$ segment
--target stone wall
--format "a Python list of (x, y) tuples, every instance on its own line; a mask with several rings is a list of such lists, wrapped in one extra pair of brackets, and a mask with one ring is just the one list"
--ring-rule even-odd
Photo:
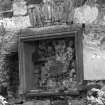
[[(84, 35), (85, 38), (89, 36), (91, 31), (91, 27), (97, 31), (97, 29), (101, 31), (99, 32), (104, 36), (103, 32), (105, 24), (105, 5), (104, 0), (99, 0), (96, 2), (93, 0), (95, 2), (93, 2), (90, 0), (88, 0), (88, 2), (85, 0), (81, 0), (81, 2), (78, 0), (78, 2), (72, 2), (75, 0), (66, 0), (66, 2), (63, 1), (65, 0), (54, 0), (54, 2), (49, 2), (49, 4), (48, 5), (47, 0), (45, 4), (44, 4), (41, 2), (36, 4), (34, 3), (29, 2), (28, 6), (26, 6), (26, 2), (22, 0), (22, 2), (19, 2), (15, 0), (17, 2), (14, 2), (13, 16), (11, 18), (7, 18), (9, 17), (0, 20), (0, 43), (1, 48), (0, 61), (0, 82), (3, 82), (8, 84), (9, 78), (8, 72), (19, 68), (17, 67), (18, 65), (16, 60), (16, 69), (14, 66), (13, 69), (10, 65), (10, 63), (8, 67), (8, 62), (11, 62), (13, 67), (14, 65), (13, 61), (8, 61), (12, 58), (8, 58), (8, 55), (14, 55), (10, 53), (13, 52), (16, 54), (18, 48), (17, 46), (19, 33), (21, 29), (25, 28), (34, 27), (34, 28), (39, 27), (50, 27), (51, 25), (66, 24), (64, 25), (81, 24), (79, 25), (84, 24), (86, 25), (85, 29), (87, 29), (89, 29), (87, 34), (85, 30)], [(49, 13), (45, 7), (47, 7), (47, 6), (51, 8), (51, 10), (50, 10), (52, 14)], [(16, 6), (20, 4), (21, 4), (20, 8), (19, 8)], [(24, 6), (23, 10), (22, 7), (22, 6)], [(18, 11), (21, 10), (21, 12)], [(65, 8), (64, 10), (62, 9)], [(94, 34), (97, 36), (95, 33)]]

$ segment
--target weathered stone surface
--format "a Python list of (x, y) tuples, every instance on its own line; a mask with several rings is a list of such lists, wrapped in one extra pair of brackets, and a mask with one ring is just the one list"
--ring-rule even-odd
[(86, 28), (86, 30), (87, 32), (84, 34), (83, 47), (83, 53), (84, 69), (84, 79), (89, 80), (101, 80), (105, 79), (104, 74), (105, 76), (104, 68), (105, 70), (105, 63), (104, 65), (105, 59), (105, 29), (104, 27), (102, 31), (102, 26), (100, 30), (100, 27), (95, 29), (95, 26), (92, 30), (91, 27), (89, 31), (88, 29), (88, 32)]
[(27, 27), (31, 27), (31, 25), (30, 21), (29, 16), (17, 16), (19, 17), (5, 18), (1, 20), (0, 19), (0, 24), (4, 24), (3, 25), (6, 30), (14, 30), (12, 31), (22, 29)]
[(80, 23), (80, 24), (84, 23), (87, 24), (91, 24), (97, 19), (99, 12), (98, 8), (96, 6), (90, 7), (89, 5), (85, 5), (81, 7), (75, 9), (74, 17), (74, 21), (76, 21), (76, 23)]
[(13, 14), (16, 15), (24, 15), (28, 12), (27, 11), (26, 1), (22, 0), (14, 0), (13, 5)]
[(43, 101), (41, 100), (35, 100), (37, 101), (33, 100), (35, 101), (28, 101), (23, 104), (24, 105), (50, 105), (50, 100)]
[(35, 102), (33, 101), (29, 101), (31, 102), (26, 102), (22, 105), (35, 105)]

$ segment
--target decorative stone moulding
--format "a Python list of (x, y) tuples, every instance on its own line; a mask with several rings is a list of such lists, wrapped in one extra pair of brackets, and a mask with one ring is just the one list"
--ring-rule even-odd
[[(74, 73), (76, 69), (72, 69), (69, 75), (71, 77), (70, 80), (72, 83), (72, 74), (74, 74), (74, 78), (77, 77), (78, 78), (76, 82), (75, 79), (73, 79), (73, 85), (71, 85), (73, 91), (77, 93), (70, 93), (73, 94), (77, 94), (78, 91), (77, 86), (78, 85), (77, 82), (81, 82), (83, 78), (82, 71), (81, 72), (82, 73), (78, 73), (81, 70), (82, 70), (82, 43), (79, 42), (82, 42), (82, 27), (75, 25), (77, 26), (71, 26), (55, 25), (57, 26), (53, 26), (41, 28), (33, 28), (21, 30), (19, 38), (19, 47), (21, 52), (20, 55), (19, 55), (21, 59), (20, 65), (21, 67), (22, 68), (24, 64), (25, 69), (24, 69), (20, 69), (21, 73), (19, 74), (23, 74), (21, 72), (25, 72), (28, 70), (26, 66), (27, 66), (25, 62), (23, 62), (24, 57), (21, 54), (23, 54), (23, 53), (27, 55), (27, 51), (29, 51), (29, 53), (30, 61), (28, 61), (32, 66), (29, 66), (29, 68), (33, 66), (34, 67), (34, 65), (38, 67), (35, 68), (37, 70), (31, 69), (33, 71), (28, 71), (33, 74), (31, 75), (30, 76), (30, 82), (33, 84), (29, 86), (31, 87), (29, 89), (28, 86), (28, 81), (27, 83), (23, 81), (27, 81), (24, 79), (22, 79), (23, 76), (20, 77), (21, 84), (19, 89), (19, 93), (23, 94), (26, 93), (27, 98), (28, 96), (37, 95), (37, 92), (41, 90), (40, 89), (39, 87), (43, 87), (42, 92), (41, 94), (38, 93), (38, 97), (40, 94), (40, 97), (42, 93), (43, 95), (46, 93), (43, 93), (43, 89), (47, 90), (51, 90), (51, 93), (50, 95), (56, 94), (52, 92), (58, 92), (59, 94), (59, 90), (60, 89), (56, 88), (57, 84), (55, 84), (56, 78), (58, 82), (58, 80), (62, 80), (64, 78), (64, 81), (62, 81), (64, 87), (68, 88), (70, 86), (68, 82), (68, 77), (66, 80), (65, 76), (67, 77), (67, 75), (65, 75), (66, 69), (66, 65), (65, 68), (63, 65), (66, 63), (68, 66), (69, 57), (72, 58), (72, 52), (73, 51), (71, 47), (68, 48), (68, 46), (71, 46), (75, 44), (75, 48), (77, 52), (77, 53), (81, 53), (79, 55), (77, 54), (75, 55), (79, 57), (76, 61), (81, 60), (79, 65), (81, 65), (79, 71), (77, 71), (77, 73)], [(44, 72), (41, 73), (41, 78), (43, 78), (42, 80), (46, 79), (45, 75), (43, 74), (50, 68), (50, 72), (47, 72), (50, 81), (44, 81), (45, 85), (44, 86), (43, 81), (39, 83), (36, 76), (34, 75), (37, 75), (38, 77), (39, 65)], [(52, 52), (50, 53), (45, 53), (41, 54), (43, 53), (37, 50), (39, 49), (37, 48), (42, 49), (42, 47), (48, 52)], [(63, 56), (61, 58), (58, 54), (59, 47), (62, 51), (60, 52), (64, 52)], [(40, 63), (44, 61), (45, 66), (41, 67)], [(76, 66), (74, 65), (79, 63), (72, 64), (74, 63), (74, 59), (71, 65), (74, 67)], [(66, 53), (62, 50), (66, 48), (67, 45), (67, 52)], [(65, 54), (66, 56), (67, 54), (71, 54), (71, 55), (67, 56), (67, 60)], [(58, 77), (64, 73), (64, 76)], [(25, 49), (26, 52), (22, 51), (22, 49)], [(68, 38), (70, 38), (70, 41), (68, 41), (67, 42)], [(23, 44), (24, 45), (27, 47), (23, 48)], [(29, 58), (26, 58), (26, 63)], [(52, 45), (50, 46), (49, 46), (49, 42)], [(78, 47), (76, 49), (76, 43)], [(46, 50), (48, 47), (49, 51)], [(68, 91), (70, 92), (71, 87)], [(54, 53), (52, 48), (54, 48)], [(39, 54), (40, 53), (39, 57), (37, 54)], [(55, 40), (57, 41), (55, 44)], [(57, 44), (58, 42), (59, 40), (59, 44)], [(67, 53), (70, 51), (71, 53)], [(48, 46), (46, 49), (47, 44)], [(54, 44), (54, 47), (50, 47), (53, 46)], [(81, 58), (81, 59), (79, 59), (80, 56)], [(64, 38), (67, 38), (67, 41), (66, 39)], [(66, 40), (66, 44), (65, 41), (65, 39)], [(36, 42), (39, 41), (39, 43)], [(46, 43), (47, 41), (48, 43), (48, 44)], [(47, 66), (48, 68), (48, 69), (46, 68)], [(21, 70), (25, 70), (23, 71), (21, 71)], [(27, 76), (25, 75), (24, 75), (25, 77)], [(28, 45), (29, 45), (29, 47), (27, 46)], [(80, 44), (80, 49), (79, 47)], [(51, 64), (51, 67), (49, 67), (50, 66)], [(32, 50), (32, 54), (31, 52)], [(47, 59), (47, 63), (46, 61)], [(76, 70), (78, 70), (77, 68)], [(51, 76), (51, 80), (50, 78)], [(67, 35), (69, 36), (66, 36)], [(68, 43), (69, 42), (71, 43)], [(31, 45), (31, 48), (30, 46)], [(78, 50), (80, 51), (77, 51)], [(39, 52), (36, 52), (37, 51)], [(67, 64), (66, 62), (67, 61)], [(77, 67), (78, 69), (78, 66)], [(60, 87), (61, 88), (61, 85)], [(49, 93), (48, 94), (49, 96)], [(47, 94), (46, 95), (47, 97)]]

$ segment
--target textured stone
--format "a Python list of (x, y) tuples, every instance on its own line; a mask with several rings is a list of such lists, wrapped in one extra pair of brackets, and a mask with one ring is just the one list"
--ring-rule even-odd
[(3, 23), (4, 28), (7, 30), (17, 30), (22, 29), (28, 27), (32, 26), (31, 25), (30, 21), (29, 16), (17, 16), (19, 17), (5, 18), (2, 20), (0, 20), (0, 23)]
[(26, 102), (22, 105), (35, 105), (35, 102), (33, 101), (28, 101), (30, 102)]
[(23, 104), (24, 105), (50, 105), (50, 100), (43, 101), (41, 100), (36, 100), (32, 101), (28, 101)]
[(74, 21), (78, 22), (76, 23), (80, 23), (83, 24), (81, 23), (89, 24), (93, 23), (97, 18), (99, 13), (99, 11), (97, 7), (96, 6), (90, 7), (89, 5), (85, 5), (81, 7), (75, 9), (74, 17)]
[(104, 77), (105, 73), (104, 71), (105, 67), (104, 63), (105, 61), (105, 33), (104, 29), (99, 32), (100, 28), (98, 30), (97, 28), (95, 29), (91, 30), (93, 29), (88, 30), (88, 33), (84, 34), (83, 47), (83, 53), (84, 69), (84, 79), (87, 80), (100, 80), (105, 79), (105, 75)]
[(25, 15), (27, 13), (27, 9), (26, 2), (23, 0), (14, 0), (13, 5), (13, 14), (16, 15)]

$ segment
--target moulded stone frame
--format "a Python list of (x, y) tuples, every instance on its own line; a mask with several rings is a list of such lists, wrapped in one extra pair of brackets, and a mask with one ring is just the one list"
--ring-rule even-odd
[[(28, 92), (30, 89), (31, 88), (27, 88), (26, 78), (28, 78), (26, 74), (25, 61), (25, 53), (24, 46), (26, 42), (27, 44), (27, 41), (31, 41), (47, 39), (56, 38), (71, 37), (75, 37), (75, 44), (76, 60), (76, 65), (77, 75), (77, 79), (78, 83), (83, 80), (84, 77), (83, 76), (84, 72), (83, 74), (83, 46), (82, 42), (83, 36), (83, 31), (81, 26), (67, 26), (63, 27), (59, 26), (52, 26), (54, 27), (46, 28), (39, 28), (41, 29), (35, 28), (30, 28), (22, 30), (21, 30), (19, 38), (18, 50), (19, 56), (19, 71), (20, 85), (19, 90), (20, 94), (24, 94)], [(30, 93), (30, 95), (36, 95), (35, 93)], [(70, 93), (73, 94), (73, 93), (74, 92)], [(38, 95), (40, 94), (36, 94)], [(30, 75), (29, 76), (30, 78)]]

